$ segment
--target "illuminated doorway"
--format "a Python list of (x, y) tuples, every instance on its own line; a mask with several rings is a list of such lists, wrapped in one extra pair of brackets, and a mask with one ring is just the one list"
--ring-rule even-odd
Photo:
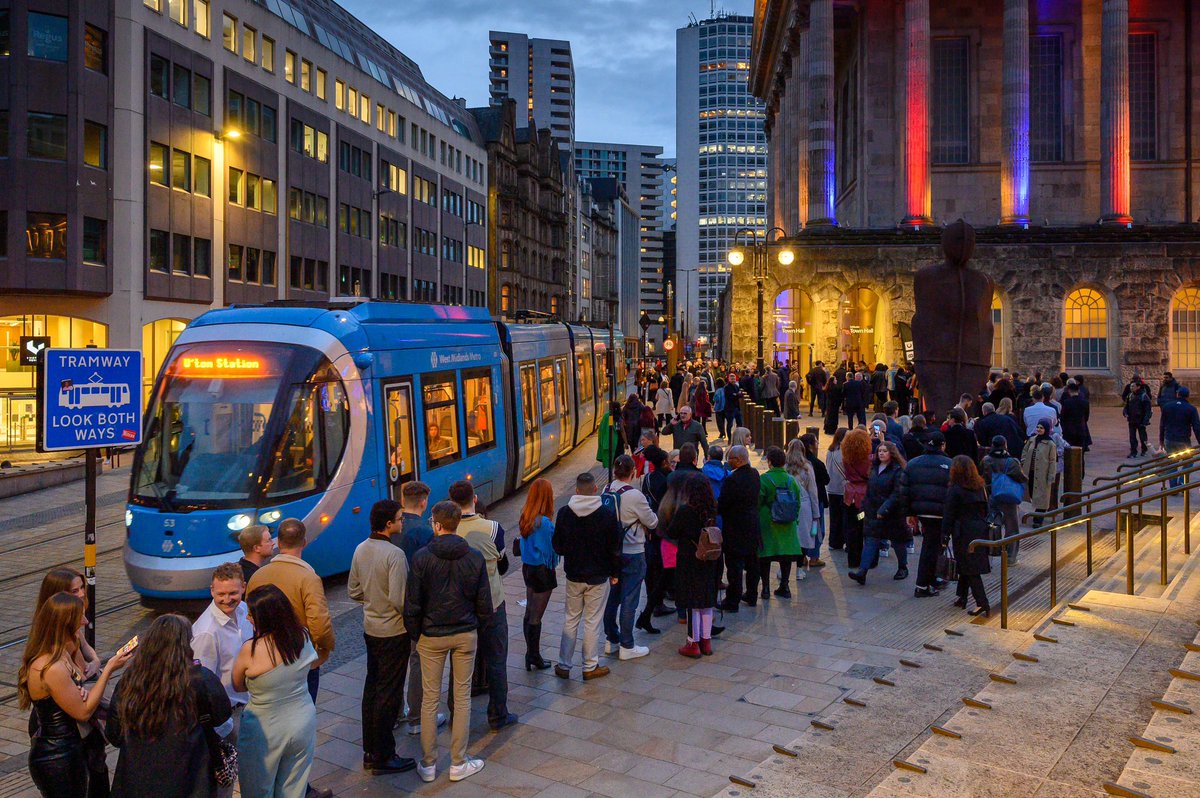
[(871, 367), (880, 362), (886, 362), (890, 356), (889, 337), (886, 333), (888, 321), (884, 305), (878, 294), (869, 288), (856, 287), (843, 294), (839, 306), (839, 352), (841, 359), (856, 363), (863, 361)]
[(775, 298), (772, 322), (772, 342), (775, 361), (781, 364), (787, 361), (807, 367), (813, 350), (812, 346), (815, 342), (814, 323), (814, 306), (811, 296), (803, 289), (791, 288), (781, 291)]

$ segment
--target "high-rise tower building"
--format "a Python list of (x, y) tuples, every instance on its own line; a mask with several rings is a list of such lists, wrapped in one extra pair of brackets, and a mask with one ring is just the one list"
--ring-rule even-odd
[(534, 38), (518, 33), (491, 31), (489, 35), (489, 64), (490, 104), (498, 106), (511, 97), (517, 104), (517, 128), (549, 128), (555, 141), (569, 150), (573, 148), (575, 136), (575, 76), (570, 41)]
[[(630, 203), (638, 212), (640, 219), (640, 265), (637, 319), (643, 311), (655, 319), (663, 312), (662, 264), (663, 260), (662, 239), (664, 209), (662, 191), (663, 172), (662, 147), (607, 143), (577, 142), (575, 146), (575, 169), (581, 179), (615, 177), (621, 182)], [(635, 334), (640, 334), (640, 328), (635, 328)]]
[(748, 228), (761, 233), (766, 227), (766, 184), (767, 154), (763, 104), (749, 93), (748, 83), (752, 18), (747, 16), (717, 15), (677, 30), (676, 116), (677, 120), (677, 317), (681, 333), (688, 339), (707, 339), (702, 347), (712, 350), (718, 330), (717, 299), (730, 276), (726, 256), (739, 229)]

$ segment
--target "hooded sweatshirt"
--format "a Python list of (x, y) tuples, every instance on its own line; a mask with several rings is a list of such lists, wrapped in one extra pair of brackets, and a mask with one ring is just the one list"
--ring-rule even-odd
[(728, 471), (724, 463), (720, 461), (711, 460), (707, 460), (704, 464), (701, 470), (704, 475), (709, 481), (714, 493), (714, 499), (719, 499), (722, 484), (724, 480), (728, 475)]
[(623, 534), (621, 553), (627, 555), (645, 553), (646, 530), (656, 528), (658, 521), (657, 516), (650, 508), (646, 496), (630, 483), (615, 479), (607, 492), (617, 495), (618, 518)]
[(615, 513), (603, 506), (599, 495), (575, 495), (558, 511), (552, 541), (553, 548), (563, 559), (563, 567), (568, 581), (596, 585), (620, 575), (620, 554), (622, 543), (622, 530)]

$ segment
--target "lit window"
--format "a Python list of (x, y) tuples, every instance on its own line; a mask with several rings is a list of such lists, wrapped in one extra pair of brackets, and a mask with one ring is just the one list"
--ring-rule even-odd
[(362, 94), (360, 96), (360, 112), (359, 116), (361, 121), (367, 124), (371, 124), (371, 102), (369, 96)]
[(89, 121), (84, 122), (84, 164), (101, 169), (107, 169), (107, 128), (103, 125)]
[(252, 63), (257, 62), (257, 49), (256, 45), (257, 39), (257, 30), (247, 25), (243, 25), (242, 36), (242, 45), (243, 55), (246, 60)]
[(41, 213), (28, 212), (27, 217), (27, 238), (26, 257), (33, 258), (66, 259), (66, 250), (67, 223), (65, 214)]
[(200, 196), (211, 197), (211, 160), (200, 156), (195, 156), (193, 168), (193, 193)]
[(223, 14), (223, 45), (225, 49), (236, 54), (238, 50), (237, 25), (237, 19), (227, 14)]
[(1185, 287), (1176, 292), (1172, 302), (1170, 338), (1170, 367), (1175, 370), (1186, 369), (1200, 369), (1200, 290), (1196, 287)]
[(194, 0), (193, 11), (193, 24), (196, 33), (205, 38), (210, 38), (210, 0)]
[(168, 185), (167, 164), (167, 154), (168, 148), (164, 145), (151, 142), (149, 150), (149, 156), (148, 169), (150, 182), (156, 184), (164, 186)]
[(102, 73), (107, 74), (107, 35), (104, 30), (85, 23), (84, 40), (84, 64), (86, 68)]
[(325, 101), (327, 90), (327, 73), (322, 68), (316, 68), (316, 74), (315, 89), (317, 98)]
[(185, 191), (191, 191), (191, 155), (187, 152), (176, 149), (172, 153), (172, 184), (173, 188)]
[(289, 50), (285, 50), (285, 59), (284, 72), (285, 80), (290, 83), (295, 84), (296, 80), (296, 61), (297, 57), (295, 53)]
[(261, 42), (261, 67), (269, 73), (274, 73), (275, 69), (274, 63), (275, 41), (263, 34)]
[(301, 59), (300, 82), (300, 87), (303, 91), (310, 92), (311, 90), (312, 63), (305, 59)]
[(1070, 293), (1064, 302), (1064, 340), (1065, 364), (1066, 368), (1103, 369), (1108, 368), (1108, 333), (1107, 304), (1103, 295), (1091, 288), (1079, 288)]
[(240, 205), (244, 204), (244, 196), (243, 171), (233, 167), (229, 167), (228, 174), (228, 203), (233, 204)]
[(340, 80), (335, 79), (335, 108), (343, 111), (345, 103), (345, 84)]
[(459, 459), (458, 410), (456, 395), (455, 376), (453, 372), (426, 376), (422, 379), (426, 430), (425, 441), (428, 468), (432, 469)]
[(463, 380), (466, 414), (467, 455), (469, 455), (495, 446), (494, 415), (490, 373), (488, 369), (466, 371), (463, 376)]
[(991, 306), (993, 327), (992, 363), (994, 368), (1004, 368), (1004, 349), (1003, 345), (1004, 337), (1003, 320), (1004, 322), (1003, 305), (999, 293), (994, 293)]
[(187, 27), (188, 23), (187, 14), (187, 0), (167, 0), (167, 10), (169, 18), (182, 26)]

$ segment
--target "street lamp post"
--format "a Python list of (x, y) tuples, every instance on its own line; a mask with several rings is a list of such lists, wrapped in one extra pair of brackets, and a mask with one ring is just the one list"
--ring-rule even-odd
[[(758, 231), (748, 228), (742, 228), (735, 232), (734, 247), (728, 254), (728, 262), (733, 267), (740, 267), (749, 255), (752, 274), (757, 286), (757, 365), (760, 371), (764, 368), (765, 360), (764, 289), (772, 252), (781, 266), (789, 266), (794, 262), (795, 254), (791, 248), (785, 245), (780, 246), (780, 239), (786, 237), (785, 231), (777, 227), (773, 227), (766, 231), (760, 244)], [(743, 234), (748, 234), (750, 242), (747, 246), (740, 243)], [(779, 232), (779, 238), (772, 242), (771, 234)]]

